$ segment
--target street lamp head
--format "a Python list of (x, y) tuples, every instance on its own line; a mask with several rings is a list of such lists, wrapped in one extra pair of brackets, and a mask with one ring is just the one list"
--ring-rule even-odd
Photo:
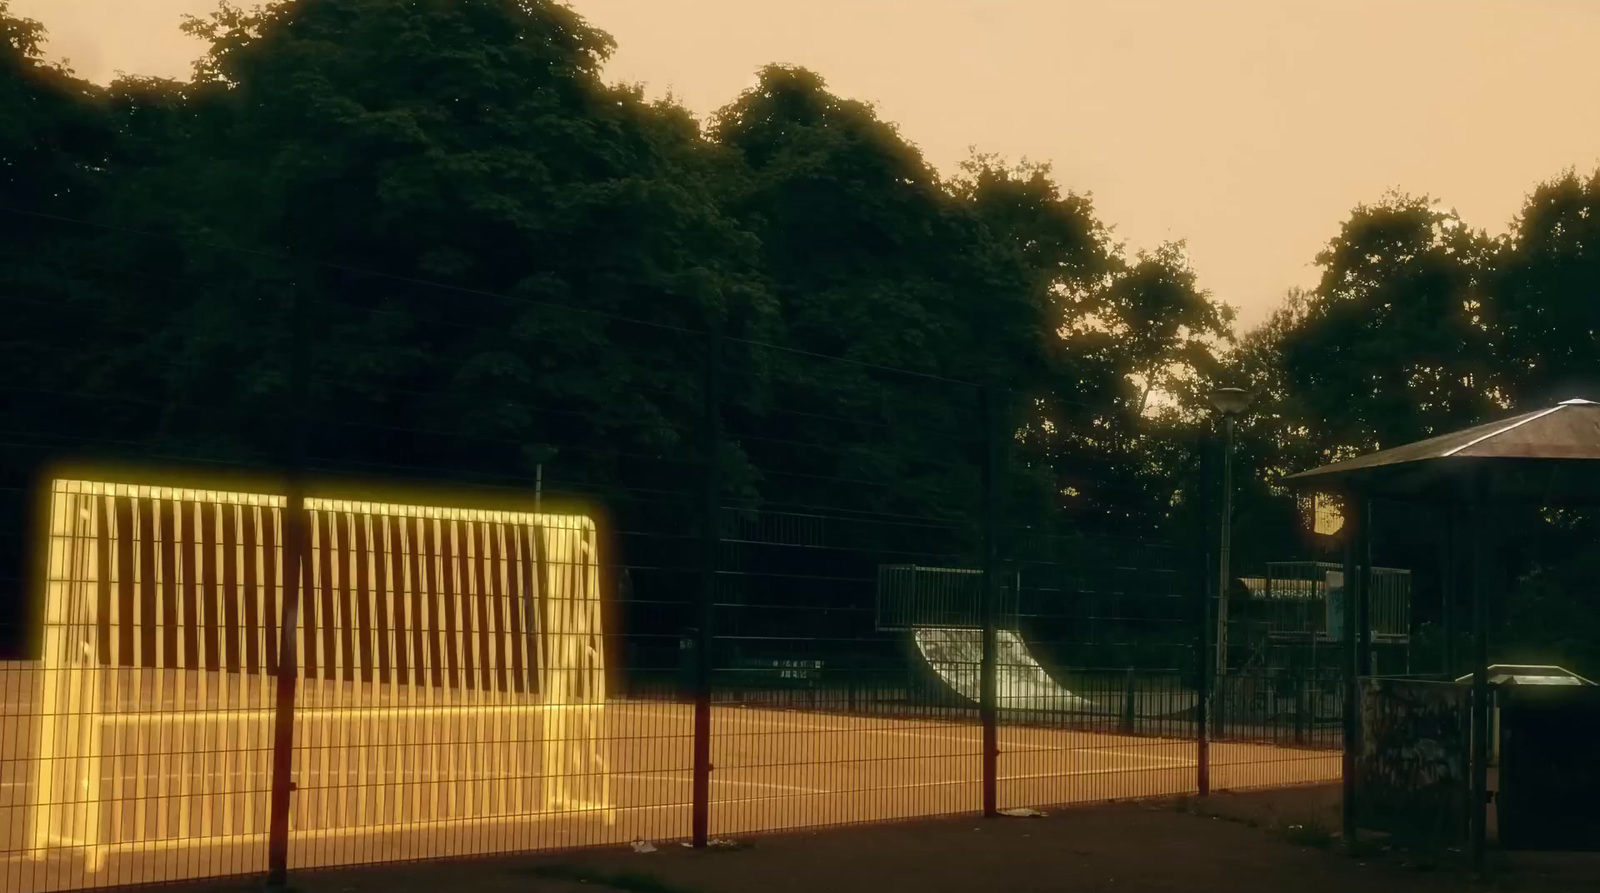
[(1242, 414), (1249, 404), (1251, 396), (1244, 389), (1233, 387), (1222, 387), (1214, 389), (1211, 397), (1213, 406), (1225, 416), (1236, 416)]

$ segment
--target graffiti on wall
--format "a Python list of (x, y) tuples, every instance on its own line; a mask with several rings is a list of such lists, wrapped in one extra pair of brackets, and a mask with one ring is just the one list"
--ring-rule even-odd
[(1469, 783), (1470, 691), (1452, 683), (1364, 677), (1361, 681), (1361, 745), (1356, 758), (1357, 781), (1356, 804), (1358, 824), (1365, 828), (1436, 842), (1457, 842), (1465, 837)]

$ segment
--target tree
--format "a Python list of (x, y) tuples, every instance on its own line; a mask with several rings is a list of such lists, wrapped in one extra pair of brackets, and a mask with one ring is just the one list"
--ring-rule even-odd
[(1507, 401), (1528, 409), (1576, 396), (1600, 400), (1600, 377), (1595, 368), (1600, 353), (1600, 172), (1599, 168), (1585, 180), (1571, 171), (1541, 184), (1529, 195), (1498, 259), (1490, 316), (1497, 333), (1495, 367)]
[(1457, 428), (1485, 415), (1492, 407), (1491, 333), (1483, 311), (1493, 246), (1484, 234), (1468, 229), (1453, 212), (1440, 211), (1431, 199), (1392, 194), (1378, 204), (1358, 206), (1317, 260), (1324, 273), (1298, 324), (1282, 334), (1283, 374), (1300, 404), (1313, 441), (1324, 445), (1323, 456), (1396, 445)]
[[(43, 60), (41, 49), (45, 34), (40, 22), (11, 15), (9, 0), (0, 0), (0, 107), (5, 113), (0, 119), (0, 196), (13, 209), (70, 213), (95, 200), (97, 163), (103, 161), (110, 144), (101, 93), (92, 85), (77, 79), (69, 68)], [(8, 224), (8, 235), (28, 229)]]
[[(81, 330), (39, 334), (40, 378), (72, 382), (74, 410), (52, 397), (58, 434), (186, 460), (276, 466), (285, 454), (292, 307), (308, 307), (314, 470), (527, 481), (538, 464), (553, 465), (555, 484), (618, 502), (640, 493), (684, 493), (698, 476), (707, 330), (724, 331), (723, 406), (733, 438), (722, 459), (729, 492), (753, 504), (846, 508), (965, 522), (978, 502), (981, 386), (1006, 396), (1020, 461), (1012, 506), (1027, 505), (1026, 520), (1152, 531), (1170, 502), (1172, 460), (1148, 445), (1186, 422), (1150, 409), (1157, 398), (1181, 403), (1208, 371), (1229, 316), (1201, 290), (1177, 245), (1128, 260), (1085, 197), (1060, 189), (1048, 168), (979, 156), (946, 181), (871, 107), (833, 95), (814, 73), (774, 65), (714, 118), (707, 133), (679, 106), (600, 79), (611, 39), (551, 0), (282, 0), (248, 12), (228, 4), (185, 27), (209, 47), (187, 82), (125, 78), (103, 92), (57, 78), (51, 94), (100, 129), (97, 150), (29, 158), (57, 190), (81, 181), (92, 198), (51, 240), (55, 291), (29, 286), (89, 320)], [(17, 45), (36, 55), (37, 31), (17, 26)]]
[[(1259, 479), (1241, 495), (1241, 506), (1257, 502), (1264, 519), (1291, 506), (1275, 485), (1280, 476), (1362, 451), (1393, 446), (1544, 405), (1592, 386), (1594, 302), (1588, 297), (1600, 275), (1593, 252), (1595, 184), (1569, 173), (1535, 188), (1507, 239), (1491, 240), (1426, 199), (1394, 194), (1375, 205), (1358, 207), (1318, 259), (1325, 272), (1314, 293), (1294, 293), (1264, 327), (1248, 335), (1230, 361), (1235, 375), (1258, 386), (1258, 397), (1241, 430), (1241, 452), (1252, 452)], [(1563, 601), (1563, 586), (1590, 561), (1585, 544), (1592, 541), (1592, 521), (1581, 513), (1545, 511), (1537, 507), (1506, 506), (1497, 515), (1496, 534), (1506, 548), (1511, 584), (1506, 643), (1524, 658), (1532, 642), (1548, 641), (1551, 620), (1570, 627), (1586, 609)], [(1420, 507), (1384, 505), (1377, 513), (1379, 560), (1419, 571), (1418, 611), (1426, 618), (1438, 609), (1431, 583), (1438, 553), (1439, 516)]]
[[(1358, 205), (1317, 259), (1323, 273), (1314, 291), (1292, 291), (1264, 326), (1246, 336), (1229, 359), (1228, 377), (1251, 388), (1256, 396), (1238, 428), (1238, 466), (1255, 472), (1241, 482), (1236, 518), (1261, 535), (1238, 538), (1258, 561), (1293, 553), (1307, 546), (1307, 518), (1279, 482), (1286, 475), (1361, 452), (1410, 442), (1477, 422), (1495, 410), (1498, 398), (1492, 355), (1494, 332), (1488, 307), (1495, 254), (1495, 243), (1428, 198), (1391, 193), (1377, 203)], [(1437, 555), (1424, 523), (1407, 525), (1408, 543), (1386, 536), (1387, 559), (1409, 567), (1432, 567)]]
[[(1127, 263), (1085, 196), (1062, 192), (1046, 165), (1010, 164), (977, 154), (946, 182), (869, 106), (833, 95), (816, 73), (769, 65), (753, 87), (715, 115), (711, 133), (745, 164), (732, 208), (762, 242), (764, 272), (778, 308), (784, 346), (800, 356), (842, 356), (848, 364), (817, 371), (810, 359), (785, 358), (773, 402), (778, 408), (809, 407), (810, 418), (761, 423), (788, 443), (872, 443), (793, 456), (766, 450), (763, 467), (806, 468), (806, 493), (817, 498), (816, 478), (894, 482), (872, 496), (853, 485), (830, 499), (866, 500), (878, 510), (916, 514), (970, 507), (976, 494), (968, 437), (977, 415), (973, 391), (871, 371), (881, 366), (994, 386), (1005, 394), (1023, 471), (1012, 505), (1024, 501), (1036, 522), (1073, 503), (1076, 522), (1102, 525), (1108, 517), (1151, 519), (1152, 498), (1134, 444), (1149, 394), (1213, 362), (1205, 341), (1222, 337), (1229, 317), (1200, 290), (1176, 245)], [(830, 413), (867, 421), (873, 430), (817, 418)], [(1107, 469), (1126, 470), (1127, 482), (1107, 481)]]
[(972, 436), (977, 409), (976, 390), (946, 380), (976, 378), (994, 372), (991, 332), (974, 323), (976, 306), (994, 304), (982, 287), (995, 272), (982, 266), (972, 225), (918, 153), (866, 105), (830, 94), (820, 77), (802, 69), (768, 65), (755, 85), (714, 115), (710, 135), (742, 162), (729, 208), (760, 239), (762, 270), (779, 318), (781, 349), (765, 353), (774, 382), (773, 416), (742, 421), (741, 430), (762, 433), (747, 445), (774, 476), (764, 491), (769, 498), (790, 504), (833, 505), (912, 515), (945, 515), (976, 500)]
[[(312, 449), (320, 460), (528, 476), (562, 447), (560, 481), (611, 488), (643, 472), (627, 453), (687, 460), (700, 403), (701, 330), (720, 317), (734, 334), (758, 332), (767, 313), (752, 271), (754, 242), (718, 206), (719, 163), (682, 107), (602, 82), (599, 69), (613, 43), (565, 7), (545, 0), (425, 0), (404, 5), (372, 0), (289, 0), (248, 13), (227, 5), (186, 27), (211, 46), (177, 100), (184, 143), (170, 145), (134, 189), (182, 196), (172, 214), (192, 288), (172, 336), (193, 375), (169, 382), (169, 400), (202, 405), (228, 401), (254, 419), (269, 420), (283, 405), (290, 302), (296, 292), (313, 307), (313, 395), (325, 420)], [(232, 428), (239, 440), (271, 439), (261, 425)], [(147, 111), (174, 97), (145, 95), (133, 104)]]
[(91, 242), (90, 233), (61, 226), (58, 220), (88, 214), (99, 204), (106, 183), (102, 175), (109, 156), (111, 130), (101, 90), (75, 78), (68, 68), (46, 62), (40, 54), (45, 32), (39, 22), (12, 16), (7, 0), (0, 0), (0, 239), (5, 246), (2, 269), (6, 284), (8, 341), (5, 383), (40, 387), (59, 369), (47, 346), (54, 338), (71, 332), (75, 321), (63, 318), (51, 305), (82, 287), (65, 264)]
[(1008, 318), (1015, 333), (1002, 341), (1012, 361), (1007, 373), (1029, 408), (1019, 422), (1019, 449), (1049, 495), (1048, 512), (1081, 529), (1155, 530), (1162, 524), (1170, 503), (1177, 451), (1163, 449), (1161, 441), (1175, 437), (1194, 420), (1180, 413), (1155, 412), (1151, 398), (1184, 404), (1186, 393), (1215, 374), (1217, 348), (1228, 336), (1232, 312), (1201, 289), (1179, 243), (1128, 260), (1107, 227), (1094, 216), (1091, 197), (1059, 190), (1047, 165), (1006, 166), (993, 156), (976, 156), (951, 186), (1022, 275)]
[[(1064, 505), (1074, 505), (1079, 496), (1070, 467), (1081, 472), (1084, 461), (1069, 462), (1068, 455), (1082, 447), (1081, 433), (1104, 421), (1119, 389), (1116, 370), (1100, 356), (1071, 344), (1063, 335), (1071, 320), (1082, 317), (1099, 297), (1118, 262), (1109, 230), (1095, 217), (1090, 197), (1060, 190), (1048, 165), (1023, 162), (1012, 166), (996, 156), (977, 154), (967, 160), (947, 187), (976, 226), (973, 237), (991, 271), (990, 282), (978, 290), (984, 300), (972, 303), (973, 315), (962, 323), (990, 339), (991, 380), (1006, 382), (1013, 415), (1007, 426), (1016, 431), (1013, 470), (1017, 483), (1008, 494), (1008, 515), (1027, 526), (1047, 530), (1056, 525)], [(1094, 516), (1090, 511), (1077, 513), (1079, 523)]]
[(0, 291), (4, 304), (4, 348), (0, 350), (0, 429), (10, 433), (0, 444), (0, 549), (5, 563), (0, 577), (0, 658), (26, 650), (34, 619), (23, 617), (20, 595), (35, 581), (25, 578), (27, 542), (23, 533), (32, 478), (52, 450), (63, 444), (49, 432), (51, 393), (68, 388), (65, 375), (101, 343), (86, 337), (83, 303), (95, 287), (72, 264), (79, 257), (93, 257), (94, 235), (59, 222), (93, 211), (107, 186), (104, 172), (111, 146), (103, 92), (75, 77), (67, 67), (46, 62), (41, 53), (45, 32), (38, 22), (13, 15), (7, 0), (0, 0), (0, 246)]

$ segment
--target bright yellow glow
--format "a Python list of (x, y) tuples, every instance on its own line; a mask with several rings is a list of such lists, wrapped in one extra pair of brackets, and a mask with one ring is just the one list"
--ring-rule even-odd
[(1344, 526), (1341, 502), (1335, 497), (1324, 494), (1314, 494), (1307, 499), (1302, 499), (1302, 506), (1310, 516), (1312, 530), (1316, 535), (1329, 536), (1338, 534)]
[[(344, 839), (351, 834), (582, 812), (614, 822), (609, 773), (601, 754), (606, 683), (595, 527), (589, 517), (314, 499), (304, 500), (308, 551), (294, 639), (297, 655), (291, 841)], [(57, 479), (52, 485), (43, 653), (29, 830), (38, 859), (67, 847), (82, 854), (89, 872), (101, 870), (110, 853), (257, 839), (267, 831), (274, 704), (284, 612), (283, 496)]]

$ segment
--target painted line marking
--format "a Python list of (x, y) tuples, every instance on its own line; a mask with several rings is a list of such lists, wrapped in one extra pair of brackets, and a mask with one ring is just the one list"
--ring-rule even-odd
[[(958, 743), (981, 743), (981, 726), (963, 726), (958, 734), (944, 734), (887, 728), (879, 728), (857, 725), (834, 725), (821, 722), (794, 722), (756, 716), (737, 714), (754, 711), (749, 708), (731, 708), (739, 712), (723, 718), (722, 722), (737, 726), (758, 726), (806, 732), (853, 732), (925, 739)], [(1096, 747), (1066, 747), (1001, 741), (1002, 751), (1067, 752), (1120, 752)], [(664, 712), (661, 705), (628, 704), (625, 709), (637, 710), (643, 706), (644, 711), (692, 721), (692, 714), (685, 711)], [(1192, 765), (1194, 761), (1142, 754), (1124, 753), (1124, 755), (1177, 765)], [(1098, 737), (1114, 737), (1081, 730), (1046, 730), (1053, 735), (1094, 735)], [(760, 711), (767, 714), (776, 713), (780, 711)], [(715, 730), (712, 737), (720, 737)]]
[[(713, 776), (710, 780), (712, 784), (721, 784), (789, 791), (799, 793), (814, 794), (831, 793), (830, 790), (775, 783), (747, 781), (735, 779), (719, 778)], [(613, 773), (611, 777), (639, 780), (657, 780), (684, 783), (692, 783), (694, 778), (663, 774)], [(685, 770), (673, 770), (679, 772)]]

